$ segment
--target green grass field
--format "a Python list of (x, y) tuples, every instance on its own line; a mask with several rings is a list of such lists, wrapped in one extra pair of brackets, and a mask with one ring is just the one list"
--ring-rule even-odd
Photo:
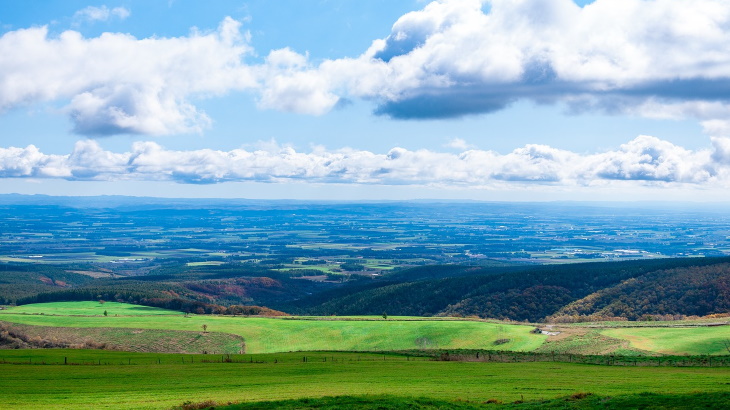
[[(706, 327), (643, 327), (636, 323), (627, 323), (632, 327), (613, 327), (621, 324), (608, 324), (609, 328), (591, 330), (584, 334), (554, 342), (544, 336), (530, 333), (532, 326), (441, 318), (389, 317), (387, 321), (379, 317), (321, 317), (273, 318), (191, 315), (187, 318), (182, 312), (114, 302), (55, 302), (20, 306), (0, 311), (0, 321), (37, 326), (104, 329), (104, 338), (118, 345), (120, 341), (130, 337), (130, 329), (200, 332), (205, 324), (208, 332), (235, 335), (245, 338), (247, 353), (270, 353), (290, 351), (313, 351), (322, 350), (353, 351), (402, 350), (424, 348), (460, 349), (490, 349), (588, 354), (669, 354), (678, 355), (729, 354), (723, 342), (730, 340), (730, 326)], [(214, 344), (201, 342), (194, 348), (208, 351), (237, 353), (239, 344), (232, 340), (216, 340)], [(151, 339), (138, 341), (141, 347), (129, 350), (147, 351), (156, 344)], [(497, 339), (510, 339), (506, 344), (494, 345)], [(144, 336), (149, 339), (157, 336), (148, 331)], [(173, 351), (174, 345), (170, 345), (160, 351)], [(189, 350), (177, 350), (181, 352), (197, 352)], [(136, 339), (143, 338), (138, 334), (134, 334)], [(575, 329), (585, 329), (580, 324)], [(666, 323), (676, 326), (677, 322)]]
[[(137, 350), (197, 351), (221, 347), (217, 354), (174, 354), (62, 349), (0, 350), (0, 408), (97, 409), (164, 409), (190, 402), (243, 403), (235, 409), (285, 405), (294, 408), (337, 408), (362, 405), (366, 408), (381, 408), (389, 403), (400, 408), (490, 408), (481, 404), (489, 399), (509, 403), (519, 400), (527, 401), (513, 408), (611, 408), (644, 407), (684, 400), (688, 407), (720, 408), (730, 392), (727, 368), (697, 367), (603, 366), (558, 362), (530, 362), (508, 363), (431, 361), (429, 357), (415, 357), (391, 353), (359, 353), (355, 351), (443, 348), (495, 349), (548, 352), (545, 336), (531, 333), (532, 326), (441, 318), (398, 317), (385, 320), (379, 317), (331, 318), (254, 318), (195, 315), (187, 317), (180, 312), (113, 302), (61, 302), (14, 307), (0, 311), (0, 321), (13, 323), (31, 335), (64, 339), (76, 334), (95, 339), (108, 339), (152, 347)], [(612, 345), (668, 353), (726, 354), (722, 341), (729, 336), (726, 327), (669, 328), (639, 327), (581, 330), (562, 344), (609, 350)], [(248, 354), (224, 354), (239, 350), (240, 340), (231, 335), (244, 337)], [(163, 349), (160, 341), (181, 340), (189, 349), (174, 344)], [(591, 393), (573, 401), (569, 396), (576, 392)], [(511, 339), (507, 344), (494, 345), (496, 339)], [(300, 400), (286, 403), (265, 403), (265, 401)], [(333, 399), (320, 399), (329, 396), (347, 396)]]
[[(219, 403), (311, 398), (329, 396), (386, 394), (404, 397), (424, 397), (448, 401), (465, 400), (482, 402), (491, 399), (503, 401), (551, 399), (579, 392), (588, 392), (603, 396), (618, 396), (646, 392), (684, 394), (695, 392), (730, 392), (727, 368), (687, 368), (617, 367), (554, 363), (487, 363), (416, 361), (403, 356), (345, 353), (306, 353), (308, 361), (302, 362), (303, 353), (233, 356), (234, 363), (202, 363), (204, 359), (219, 360), (223, 357), (207, 355), (192, 356), (95, 351), (51, 350), (0, 351), (0, 402), (4, 408), (89, 409), (167, 408), (187, 402), (213, 400)], [(64, 358), (77, 365), (3, 364), (3, 361), (22, 363), (63, 363)]]
[(83, 316), (103, 316), (105, 310), (110, 317), (115, 315), (123, 316), (139, 316), (162, 315), (169, 315), (184, 316), (182, 312), (153, 307), (114, 302), (101, 302), (57, 302), (25, 305), (11, 308), (5, 311), (0, 311), (0, 313), (19, 313), (35, 315)]
[[(186, 317), (180, 312), (109, 302), (102, 305), (97, 302), (58, 302), (52, 303), (18, 306), (0, 312), (0, 320), (19, 324), (80, 328), (158, 329), (167, 330), (202, 331), (202, 326), (207, 324), (207, 331), (233, 334), (245, 338), (247, 353), (268, 353), (292, 351), (315, 351), (320, 350), (353, 351), (400, 350), (424, 348), (477, 349), (490, 349), (495, 347), (494, 342), (499, 339), (511, 340), (498, 346), (503, 350), (531, 351), (543, 343), (547, 336), (531, 334), (531, 326), (501, 324), (475, 321), (443, 320), (409, 320), (405, 318), (371, 320), (300, 320), (193, 315)], [(108, 312), (108, 317), (103, 316), (104, 309)]]
[(681, 354), (700, 355), (707, 354), (711, 355), (730, 354), (724, 343), (730, 340), (730, 326), (718, 326), (714, 327), (665, 328), (617, 328), (600, 330), (603, 335), (618, 339), (628, 340), (631, 347), (638, 349), (666, 354)]

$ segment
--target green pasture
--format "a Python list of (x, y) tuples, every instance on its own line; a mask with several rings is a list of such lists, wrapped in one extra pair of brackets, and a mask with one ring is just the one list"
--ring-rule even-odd
[[(245, 338), (247, 353), (264, 353), (325, 350), (350, 351), (401, 350), (425, 348), (473, 349), (490, 349), (495, 347), (494, 342), (499, 339), (510, 339), (506, 343), (498, 345), (501, 350), (529, 351), (534, 350), (544, 342), (546, 336), (529, 333), (533, 328), (529, 326), (457, 320), (401, 320), (397, 319), (379, 320), (294, 320), (278, 318), (240, 317), (196, 315), (185, 316), (181, 313), (132, 305), (91, 302), (59, 302), (14, 307), (0, 312), (0, 321), (41, 326), (55, 326), (79, 328), (123, 328), (202, 331), (203, 325), (207, 325), (207, 331), (234, 334)], [(88, 316), (76, 316), (80, 312), (87, 312)], [(100, 316), (106, 309), (109, 316)]]
[[(0, 321), (38, 326), (75, 328), (78, 333), (87, 328), (104, 329), (99, 335), (114, 344), (125, 339), (132, 329), (197, 332), (202, 334), (204, 324), (207, 332), (240, 336), (245, 340), (247, 353), (273, 353), (277, 352), (333, 350), (338, 351), (377, 351), (423, 349), (489, 349), (586, 354), (635, 354), (714, 355), (729, 354), (724, 342), (730, 340), (730, 326), (658, 327), (620, 327), (602, 328), (555, 342), (542, 335), (530, 333), (532, 326), (444, 318), (380, 317), (308, 317), (274, 318), (197, 315), (185, 316), (182, 312), (114, 302), (55, 302), (19, 306), (0, 311)], [(213, 345), (201, 339), (200, 350), (237, 352), (239, 348), (229, 349), (235, 342), (224, 341)], [(140, 345), (136, 350), (149, 350), (149, 346), (155, 346), (153, 333), (134, 334)], [(495, 345), (498, 339), (509, 339), (507, 343)], [(165, 351), (186, 351), (175, 350), (172, 345)], [(616, 325), (634, 325), (626, 321)], [(678, 322), (665, 322), (677, 326)]]
[(666, 354), (715, 355), (730, 353), (725, 343), (730, 343), (730, 326), (697, 327), (688, 327), (684, 328), (674, 327), (664, 327), (652, 328), (648, 327), (616, 328), (600, 330), (602, 334), (612, 338), (628, 340), (631, 347), (642, 350)]
[[(709, 393), (730, 391), (726, 368), (693, 368), (617, 367), (554, 363), (486, 363), (422, 361), (403, 356), (344, 353), (307, 353), (307, 362), (303, 361), (303, 353), (231, 356), (231, 363), (219, 363), (228, 356), (194, 355), (161, 355), (98, 351), (46, 350), (0, 352), (4, 356), (0, 361), (0, 401), (3, 407), (18, 409), (42, 408), (47, 409), (128, 409), (133, 408), (162, 409), (188, 402), (215, 401), (219, 403), (311, 398), (328, 396), (385, 394), (406, 397), (423, 397), (451, 401), (485, 401), (491, 399), (503, 401), (551, 399), (579, 392), (588, 392), (605, 396), (616, 396), (646, 392), (683, 394), (700, 391)], [(64, 357), (70, 365), (33, 363), (63, 363)], [(2, 364), (13, 361), (20, 364)]]
[(333, 269), (339, 269), (339, 264), (315, 265), (287, 264), (284, 264), (282, 268), (276, 268), (271, 270), (279, 272), (285, 272), (294, 273), (297, 271), (306, 270), (319, 271), (323, 274), (334, 274), (339, 273), (332, 270)]
[(86, 301), (88, 302), (55, 302), (35, 304), (29, 304), (11, 308), (0, 313), (17, 313), (31, 315), (85, 316), (102, 316), (105, 310), (108, 315), (131, 316), (170, 315), (185, 315), (181, 312), (153, 307), (114, 302), (106, 302), (102, 303), (98, 302)]

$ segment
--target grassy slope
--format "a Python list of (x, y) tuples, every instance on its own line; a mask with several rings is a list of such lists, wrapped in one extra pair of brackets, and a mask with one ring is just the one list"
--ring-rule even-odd
[[(102, 305), (97, 302), (58, 302), (53, 303), (19, 306), (0, 312), (0, 320), (31, 325), (82, 328), (104, 328), (104, 338), (122, 341), (132, 329), (180, 330), (201, 333), (203, 323), (207, 325), (209, 332), (237, 335), (245, 339), (247, 353), (264, 353), (289, 351), (336, 350), (397, 350), (421, 348), (495, 348), (494, 340), (506, 338), (512, 341), (497, 347), (504, 350), (583, 353), (588, 354), (630, 353), (636, 351), (672, 354), (728, 354), (722, 342), (730, 337), (730, 327), (655, 328), (639, 327), (586, 330), (588, 334), (580, 334), (555, 342), (544, 344), (545, 336), (530, 334), (531, 327), (505, 324), (452, 320), (423, 320), (413, 321), (408, 318), (393, 318), (386, 321), (376, 317), (369, 317), (364, 320), (294, 320), (194, 315), (186, 318), (182, 313), (168, 310), (111, 302)], [(220, 347), (201, 344), (188, 352), (208, 351), (221, 352), (238, 352), (235, 341), (223, 341)], [(109, 317), (102, 317), (104, 309), (108, 311)], [(580, 331), (582, 326), (568, 326)]]
[(602, 335), (618, 339), (628, 340), (632, 348), (667, 354), (689, 354), (693, 355), (710, 354), (729, 354), (722, 341), (730, 340), (730, 326), (718, 326), (713, 327), (673, 328), (623, 328), (605, 329), (600, 331)]
[(0, 322), (8, 328), (29, 338), (38, 341), (45, 340), (65, 343), (71, 345), (83, 345), (88, 342), (93, 346), (103, 345), (105, 349), (139, 352), (196, 353), (240, 353), (244, 345), (243, 340), (240, 336), (224, 333), (213, 332), (148, 329), (118, 328), (76, 328), (26, 325), (14, 323)]
[[(589, 392), (605, 396), (633, 394), (647, 391), (659, 393), (730, 392), (726, 368), (635, 368), (547, 363), (485, 363), (406, 361), (405, 357), (393, 356), (361, 355), (346, 353), (308, 353), (309, 361), (303, 364), (300, 353), (253, 356), (258, 363), (199, 363), (205, 356), (197, 355), (192, 365), (190, 356), (137, 354), (97, 351), (46, 350), (42, 351), (2, 351), (5, 360), (12, 356), (24, 362), (28, 355), (41, 354), (47, 362), (62, 361), (64, 355), (77, 364), (77, 353), (89, 360), (112, 364), (77, 366), (0, 364), (0, 403), (9, 408), (166, 408), (186, 401), (199, 402), (212, 399), (222, 404), (231, 401), (260, 401), (343, 395), (385, 394), (410, 397), (426, 397), (444, 400), (486, 401), (493, 398), (504, 401), (549, 399), (578, 392)], [(155, 358), (161, 358), (161, 364), (156, 364)]]
[(642, 352), (637, 349), (632, 349), (628, 340), (606, 336), (602, 334), (600, 330), (588, 330), (569, 335), (562, 335), (559, 337), (551, 337), (535, 351), (543, 353), (564, 353), (573, 354), (602, 355), (616, 353), (627, 355), (638, 354), (646, 354), (650, 352)]
[(455, 348), (493, 348), (493, 342), (498, 339), (510, 339), (510, 342), (500, 345), (500, 349), (528, 351), (536, 348), (544, 342), (546, 336), (530, 334), (532, 327), (469, 321), (388, 320), (348, 321), (306, 320), (294, 320), (193, 315), (188, 318), (177, 312), (171, 315), (160, 315), (160, 310), (151, 310), (152, 315), (142, 315), (133, 305), (113, 304), (109, 302), (102, 307), (108, 311), (109, 316), (61, 316), (64, 311), (78, 312), (90, 309), (98, 315), (98, 302), (63, 302), (44, 304), (19, 306), (0, 312), (0, 320), (31, 325), (72, 327), (79, 328), (126, 328), (201, 331), (203, 323), (208, 326), (208, 331), (227, 333), (242, 336), (246, 342), (246, 351), (252, 353), (323, 350), (359, 351), (366, 350), (399, 350), (426, 347)]

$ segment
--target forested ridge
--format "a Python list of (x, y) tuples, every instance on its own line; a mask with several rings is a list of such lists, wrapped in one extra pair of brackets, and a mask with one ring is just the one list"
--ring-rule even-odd
[(324, 315), (379, 315), (466, 316), (536, 322), (548, 319), (562, 321), (617, 319), (634, 320), (653, 315), (697, 316), (730, 312), (730, 257), (644, 260), (553, 265), (472, 266), (466, 265), (433, 265), (395, 271), (391, 274), (373, 278), (362, 277), (341, 283), (331, 281), (318, 283), (289, 276), (280, 272), (246, 268), (239, 265), (189, 267), (170, 265), (147, 276), (95, 279), (49, 266), (33, 269), (25, 265), (12, 266), (5, 263), (0, 271), (0, 302), (22, 304), (53, 301), (88, 300), (106, 300), (127, 302), (197, 313), (238, 314), (278, 314), (282, 313)]
[[(473, 316), (502, 319), (538, 321), (555, 314), (568, 305), (603, 289), (610, 289), (630, 279), (636, 279), (637, 289), (622, 300), (624, 304), (642, 307), (640, 314), (679, 314), (690, 315), (728, 312), (728, 307), (725, 302), (730, 295), (728, 286), (718, 287), (713, 284), (726, 284), (730, 275), (728, 268), (729, 258), (708, 258), (704, 259), (668, 259), (649, 261), (633, 261), (610, 263), (591, 263), (529, 267), (521, 271), (491, 273), (475, 270), (471, 276), (424, 280), (391, 284), (346, 295), (308, 306), (305, 301), (300, 303), (304, 311), (314, 314), (328, 315), (379, 314), (384, 311), (394, 315), (430, 315)], [(640, 290), (642, 282), (648, 287), (656, 287), (656, 280), (664, 280), (672, 284), (676, 294), (688, 293), (686, 297), (678, 297), (659, 306), (659, 300), (649, 304)], [(636, 314), (624, 316), (618, 310), (601, 312), (586, 308), (575, 315), (591, 315), (622, 316), (628, 319), (638, 318)], [(697, 309), (697, 301), (705, 297), (712, 297)], [(716, 289), (716, 294), (702, 293), (697, 289)], [(692, 276), (695, 272), (714, 272), (706, 275)]]
[(630, 320), (636, 320), (648, 315), (673, 315), (678, 314), (702, 316), (717, 313), (730, 312), (730, 263), (721, 263), (707, 266), (698, 266), (661, 270), (626, 280), (615, 286), (603, 289), (571, 303), (559, 310), (555, 316), (583, 316), (590, 315), (624, 317)]

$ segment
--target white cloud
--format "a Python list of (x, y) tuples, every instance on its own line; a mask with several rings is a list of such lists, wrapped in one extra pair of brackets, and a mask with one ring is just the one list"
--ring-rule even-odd
[(263, 108), (271, 108), (284, 111), (301, 113), (313, 115), (321, 115), (330, 110), (340, 98), (327, 90), (327, 77), (314, 70), (306, 70), (309, 66), (306, 56), (296, 53), (286, 48), (272, 51), (266, 58), (265, 64), (257, 70), (263, 82), (259, 106)]
[(263, 87), (268, 99), (276, 102), (278, 93), (287, 94), (288, 110), (315, 105), (326, 109), (319, 96), (333, 94), (340, 97), (372, 99), (379, 104), (378, 113), (397, 118), (427, 118), (454, 117), (503, 109), (517, 99), (528, 99), (540, 102), (566, 101), (574, 111), (594, 110), (666, 118), (696, 118), (702, 121), (711, 121), (726, 117), (730, 106), (730, 3), (723, 0), (600, 0), (581, 8), (569, 0), (494, 0), (484, 3), (479, 0), (443, 0), (430, 3), (421, 10), (405, 14), (394, 25), (387, 39), (373, 41), (373, 46), (359, 57), (325, 61), (315, 68), (303, 63), (288, 74), (290, 79), (307, 78), (306, 83), (319, 88), (319, 92), (292, 93), (275, 85)]
[(67, 164), (68, 156), (54, 155), (48, 155), (41, 153), (34, 145), (30, 145), (25, 148), (17, 148), (13, 147), (5, 149), (0, 148), (0, 177), (4, 178), (23, 177), (48, 177), (67, 178), (71, 177), (70, 169)]
[[(500, 110), (523, 98), (541, 103), (566, 103), (573, 112), (600, 111), (656, 118), (697, 118), (711, 135), (728, 136), (727, 118), (730, 113), (730, 2), (723, 0), (598, 0), (581, 8), (571, 0), (439, 0), (397, 19), (388, 37), (376, 40), (359, 56), (312, 62), (309, 57), (286, 48), (270, 51), (262, 64), (246, 64), (245, 57), (253, 53), (239, 22), (226, 17), (215, 32), (197, 32), (182, 37), (139, 39), (127, 34), (107, 33), (89, 39), (72, 30), (50, 37), (45, 26), (6, 32), (0, 40), (0, 110), (47, 101), (61, 102), (74, 122), (76, 132), (86, 135), (131, 133), (155, 135), (202, 131), (212, 120), (194, 105), (194, 99), (243, 90), (256, 93), (258, 107), (322, 116), (343, 101), (363, 99), (375, 102), (377, 114), (406, 119), (457, 117)], [(99, 6), (78, 11), (78, 19), (97, 21), (128, 17), (128, 9)]]
[(110, 8), (105, 5), (99, 7), (89, 6), (76, 12), (73, 17), (75, 24), (82, 22), (108, 21), (112, 18), (117, 18), (121, 20), (128, 18), (131, 14), (129, 9), (122, 7), (118, 7)]
[(552, 186), (563, 188), (630, 183), (635, 186), (668, 187), (680, 185), (702, 187), (730, 187), (730, 138), (712, 138), (712, 149), (692, 151), (652, 136), (640, 136), (614, 150), (593, 154), (580, 154), (543, 145), (530, 144), (504, 155), (488, 150), (469, 149), (457, 154), (424, 150), (413, 151), (397, 147), (384, 154), (350, 149), (328, 150), (318, 147), (307, 153), (271, 141), (253, 149), (175, 151), (166, 149), (154, 142), (136, 142), (129, 152), (117, 153), (104, 150), (93, 140), (78, 141), (70, 155), (45, 155), (33, 145), (24, 148), (0, 148), (0, 178), (60, 178), (69, 180), (130, 181), (173, 181), (185, 184), (218, 183), (230, 181), (282, 182), (399, 185), (475, 188)]
[(128, 34), (105, 33), (95, 38), (85, 38), (77, 31), (65, 31), (57, 37), (49, 37), (47, 27), (37, 27), (5, 33), (0, 40), (0, 110), (46, 101), (68, 101), (65, 110), (71, 118), (77, 133), (91, 136), (125, 133), (158, 135), (193, 132), (200, 132), (210, 124), (210, 119), (190, 102), (190, 97), (219, 95), (230, 91), (252, 89), (257, 86), (254, 73), (241, 59), (251, 52), (245, 33), (241, 33), (239, 22), (226, 17), (216, 31), (206, 33), (194, 31), (188, 37), (138, 39)]
[[(702, 151), (694, 152), (665, 141), (649, 136), (640, 136), (630, 142), (622, 145), (618, 151), (610, 152), (593, 156), (590, 167), (594, 172), (595, 177), (604, 179), (702, 183), (709, 181), (713, 175), (712, 166), (716, 163), (712, 161), (712, 154), (708, 151)], [(716, 144), (715, 152), (719, 151)]]

